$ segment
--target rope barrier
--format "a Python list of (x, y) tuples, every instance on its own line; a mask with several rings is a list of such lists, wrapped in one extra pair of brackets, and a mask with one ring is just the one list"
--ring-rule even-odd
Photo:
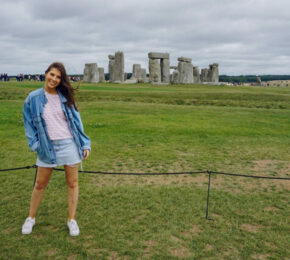
[(28, 166), (16, 168), (4, 169), (0, 169), (0, 172), (9, 171), (17, 170), (26, 169), (35, 168), (38, 166), (34, 165), (32, 166)]
[[(100, 174), (105, 175), (116, 175), (145, 176), (166, 175), (189, 175), (206, 173), (207, 174), (211, 174), (226, 175), (239, 177), (256, 178), (264, 179), (281, 180), (290, 180), (290, 177), (282, 177), (262, 176), (251, 175), (241, 174), (228, 173), (224, 172), (212, 171), (206, 170), (208, 171), (183, 172), (167, 172), (147, 173), (141, 173), (131, 172), (127, 173), (121, 172), (112, 172), (92, 171), (85, 171), (79, 170), (80, 173)], [(11, 171), (24, 169), (37, 168), (36, 164), (31, 166), (28, 166), (16, 168), (4, 169), (0, 169), (0, 172)], [(64, 171), (64, 169), (56, 168), (54, 168), (54, 170), (59, 171)]]
[[(107, 175), (117, 175), (138, 176), (146, 176), (167, 175), (183, 175), (204, 174), (208, 174), (208, 187), (207, 196), (206, 215), (206, 219), (209, 220), (215, 220), (209, 217), (209, 204), (210, 192), (211, 176), (212, 174), (223, 175), (239, 177), (254, 178), (264, 179), (279, 180), (284, 180), (289, 181), (290, 179), (289, 177), (280, 177), (264, 176), (260, 176), (241, 174), (228, 173), (224, 172), (212, 171), (207, 170), (207, 171), (185, 172), (174, 172), (152, 173), (139, 173), (133, 172), (129, 173), (115, 172), (90, 171), (88, 171), (80, 170), (79, 172), (82, 173), (98, 174)], [(37, 167), (38, 166), (34, 165), (32, 166), (28, 166), (16, 168), (4, 169), (0, 169), (0, 172), (19, 170), (26, 169), (36, 168), (33, 186), (34, 187), (37, 175)], [(53, 170), (60, 171), (65, 171), (64, 169), (56, 168)]]

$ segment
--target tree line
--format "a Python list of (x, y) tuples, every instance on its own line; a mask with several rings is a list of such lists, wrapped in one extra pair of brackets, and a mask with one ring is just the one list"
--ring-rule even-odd
[[(242, 75), (236, 76), (220, 75), (219, 77), (219, 81), (222, 82), (242, 83), (247, 83), (256, 82), (257, 78), (257, 75)], [(266, 81), (281, 80), (290, 80), (290, 75), (258, 75), (258, 77), (260, 77), (262, 81)]]

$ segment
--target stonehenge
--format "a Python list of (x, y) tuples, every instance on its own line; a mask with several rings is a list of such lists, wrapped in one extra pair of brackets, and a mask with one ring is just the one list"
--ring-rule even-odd
[(169, 53), (168, 53), (149, 52), (151, 53), (148, 53), (149, 63), (149, 79), (151, 83), (159, 84), (163, 83), (168, 84), (170, 81), (170, 70)]
[(173, 66), (169, 67), (174, 70), (172, 74), (171, 81), (172, 84), (187, 84), (200, 83), (200, 78), (199, 69), (197, 66), (193, 66), (192, 64), (192, 60), (191, 58), (183, 57), (179, 57), (178, 60), (178, 66)]
[(84, 74), (83, 81), (85, 82), (94, 83), (98, 83), (99, 81), (99, 71), (97, 65), (97, 63), (87, 63), (86, 65), (85, 63)]
[(193, 82), (196, 83), (200, 83), (200, 77), (199, 68), (197, 66), (193, 66)]
[(104, 68), (100, 67), (97, 66), (97, 63), (89, 63), (85, 64), (83, 81), (85, 82), (92, 83), (105, 82)]
[(132, 74), (132, 78), (131, 76), (130, 80), (135, 80), (137, 82), (142, 83), (146, 82), (146, 69), (142, 68), (140, 64), (133, 64)]
[(99, 82), (105, 82), (105, 79), (104, 68), (100, 67), (98, 68), (99, 76)]
[[(178, 57), (178, 66), (170, 66), (170, 53), (150, 52), (148, 53), (149, 63), (149, 79), (146, 74), (146, 69), (141, 67), (141, 64), (133, 64), (132, 75), (128, 81), (127, 78), (127, 74), (124, 70), (125, 63), (124, 58), (124, 52), (118, 51), (113, 55), (108, 55), (109, 61), (108, 66), (109, 82), (120, 83), (127, 83), (150, 82), (153, 84), (191, 84), (200, 83), (205, 84), (209, 83), (214, 84), (219, 84), (219, 67), (218, 63), (210, 64), (208, 68), (202, 68), (200, 72), (199, 67), (192, 64), (192, 59), (187, 57)], [(87, 63), (85, 65), (83, 81), (87, 82), (91, 82), (95, 83), (100, 82), (106, 82), (105, 77), (104, 68), (98, 68), (97, 63)], [(173, 70), (172, 74), (169, 70)]]
[(116, 55), (108, 55), (109, 60), (109, 64), (108, 68), (110, 76), (110, 82), (120, 83), (125, 81), (124, 66), (124, 53), (119, 51), (114, 54)]
[(219, 81), (219, 75), (218, 64), (216, 63), (212, 64), (209, 65), (208, 78), (208, 82), (214, 83), (218, 83)]
[(201, 77), (201, 82), (208, 82), (208, 69), (207, 68), (203, 68), (202, 70), (201, 68), (201, 72), (200, 79)]
[(201, 73), (200, 78), (201, 82), (206, 83), (218, 83), (219, 81), (219, 74), (218, 63), (214, 63), (209, 65), (209, 68), (205, 68), (201, 70)]
[(192, 84), (193, 82), (193, 70), (192, 59), (184, 57), (179, 57), (178, 60), (178, 64), (177, 69), (179, 73), (179, 76), (178, 83), (185, 84)]

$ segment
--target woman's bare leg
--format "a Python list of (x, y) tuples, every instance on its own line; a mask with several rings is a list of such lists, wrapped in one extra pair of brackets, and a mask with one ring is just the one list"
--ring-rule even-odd
[(29, 217), (34, 218), (43, 197), (44, 191), (49, 181), (53, 168), (39, 167), (38, 166), (37, 177), (34, 188), (32, 194), (31, 200), (29, 213)]
[(74, 166), (65, 166), (65, 169), (68, 195), (68, 216), (69, 220), (74, 219), (75, 219), (76, 212), (78, 200), (78, 165)]

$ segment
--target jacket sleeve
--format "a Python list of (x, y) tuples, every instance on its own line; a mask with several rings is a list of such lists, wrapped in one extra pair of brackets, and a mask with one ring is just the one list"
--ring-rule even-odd
[(89, 137), (84, 133), (84, 129), (80, 115), (80, 114), (74, 107), (71, 109), (73, 116), (75, 125), (78, 131), (80, 139), (81, 146), (82, 150), (91, 150), (91, 143)]
[(23, 108), (23, 117), (25, 133), (30, 149), (32, 152), (36, 150), (38, 146), (38, 142), (39, 143), (37, 130), (33, 124), (33, 121), (30, 106), (30, 102), (29, 97), (28, 97), (25, 102)]

